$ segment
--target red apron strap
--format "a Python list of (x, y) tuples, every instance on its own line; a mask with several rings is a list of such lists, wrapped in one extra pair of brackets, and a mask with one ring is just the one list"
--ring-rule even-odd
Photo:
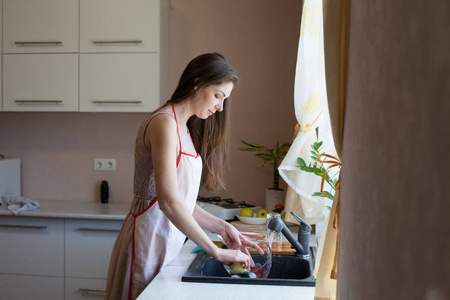
[(132, 300), (132, 289), (134, 273), (134, 269), (135, 253), (135, 231), (136, 217), (137, 216), (133, 215), (133, 227), (132, 246), (132, 252), (131, 263), (130, 278), (128, 296), (128, 300)]

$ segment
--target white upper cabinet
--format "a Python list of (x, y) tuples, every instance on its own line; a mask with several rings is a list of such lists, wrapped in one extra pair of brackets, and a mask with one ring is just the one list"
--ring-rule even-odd
[[(0, 113), (3, 109), (3, 102), (1, 96), (2, 98), (1, 94), (2, 96), (2, 89), (0, 85)], [(0, 71), (0, 81), (1, 83), (2, 81), (2, 76)], [(2, 69), (2, 63), (0, 60), (0, 70)]]
[(160, 0), (0, 0), (0, 30), (3, 34), (0, 44), (2, 52), (0, 62), (0, 93), (3, 97), (0, 101), (0, 111), (72, 111), (95, 112), (148, 112), (160, 107), (160, 29), (161, 9)]
[(78, 44), (79, 4), (78, 0), (3, 0), (3, 53), (45, 53), (78, 52)]
[[(2, 18), (2, 10), (0, 7), (0, 32), (2, 32), (2, 23), (3, 25)], [(2, 92), (1, 91), (1, 85), (0, 88), (0, 111), (4, 110), (3, 109), (3, 107), (1, 97)], [(2, 69), (1, 62), (0, 60), (0, 70)], [(1, 44), (1, 38), (0, 41), (0, 49), (2, 49)], [(0, 82), (2, 82), (1, 75), (0, 73)], [(0, 6), (2, 3), (2, 1), (0, 0)], [(2, 51), (2, 50), (0, 51), (1, 53)]]
[(159, 52), (160, 48), (160, 0), (80, 0), (80, 52)]
[(155, 53), (94, 53), (90, 54), (80, 54), (80, 111), (85, 112), (149, 112), (155, 110), (160, 106), (159, 92), (159, 54)]
[(10, 54), (3, 56), (3, 111), (78, 111), (78, 54)]

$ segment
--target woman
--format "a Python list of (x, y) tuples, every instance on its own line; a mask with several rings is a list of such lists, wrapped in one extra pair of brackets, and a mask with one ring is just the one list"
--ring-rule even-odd
[[(226, 156), (229, 103), (228, 99), (237, 80), (234, 70), (222, 55), (215, 53), (201, 55), (191, 61), (183, 72), (178, 85), (170, 100), (162, 107), (148, 117), (142, 124), (137, 136), (135, 154), (134, 200), (113, 249), (108, 275), (106, 299), (135, 299), (164, 266), (176, 258), (184, 242), (186, 236), (217, 260), (225, 264), (243, 262), (247, 268), (254, 263), (245, 247), (253, 247), (262, 253), (261, 249), (254, 243), (248, 241), (230, 224), (209, 214), (196, 204), (199, 187), (209, 190), (223, 188), (222, 168)], [(223, 237), (229, 249), (220, 249), (208, 238), (203, 229), (218, 233)]]

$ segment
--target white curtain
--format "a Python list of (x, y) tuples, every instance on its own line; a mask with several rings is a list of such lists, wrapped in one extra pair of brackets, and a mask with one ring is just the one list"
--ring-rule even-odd
[[(319, 190), (320, 177), (301, 171), (297, 166), (297, 157), (301, 157), (309, 164), (310, 146), (316, 138), (314, 129), (318, 129), (319, 135), (318, 139), (323, 141), (324, 151), (337, 158), (342, 149), (345, 105), (346, 69), (348, 50), (348, 36), (349, 0), (304, 0), (297, 63), (294, 100), (296, 117), (299, 124), (292, 147), (279, 168), (281, 176), (289, 184), (285, 208), (287, 212), (293, 211), (304, 217), (310, 224), (316, 224), (325, 218), (323, 198), (309, 196), (314, 192)], [(315, 300), (336, 300), (338, 266), (339, 234), (340, 190), (337, 188), (319, 245), (314, 273), (316, 279)]]
[[(327, 198), (310, 196), (315, 192), (320, 191), (321, 178), (314, 174), (301, 171), (297, 162), (298, 157), (303, 158), (308, 165), (311, 161), (311, 145), (318, 140), (323, 141), (322, 149), (328, 154), (335, 156), (336, 152), (330, 127), (325, 76), (323, 32), (322, 0), (304, 0), (297, 60), (295, 82), (294, 98), (295, 114), (298, 123), (293, 143), (279, 168), (280, 174), (288, 185), (285, 204), (286, 216), (286, 221), (295, 222), (289, 213), (293, 211), (310, 224), (320, 224), (325, 218), (329, 212), (326, 206), (332, 206)], [(318, 132), (319, 137), (317, 137), (316, 128)]]

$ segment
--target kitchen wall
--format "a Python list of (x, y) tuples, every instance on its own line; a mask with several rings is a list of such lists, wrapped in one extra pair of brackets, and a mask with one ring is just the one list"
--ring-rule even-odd
[(349, 300), (396, 300), (400, 299), (439, 300), (450, 299), (450, 217), (450, 203), (446, 187), (448, 182), (450, 136), (449, 132), (450, 108), (449, 96), (450, 90), (450, 40), (445, 29), (450, 27), (450, 2), (446, 0), (421, 1), (417, 0), (400, 1), (381, 0), (377, 1), (351, 1), (347, 98), (343, 141), (339, 244), (338, 299)]
[[(240, 151), (240, 138), (270, 146), (279, 141), (291, 141), (295, 122), (293, 100), (294, 75), (301, 13), (301, 0), (263, 0), (173, 0), (163, 2), (163, 42), (162, 57), (164, 68), (162, 72), (163, 88), (162, 103), (168, 98), (175, 87), (181, 73), (188, 61), (199, 54), (212, 51), (224, 54), (234, 66), (240, 78), (239, 86), (232, 93), (231, 138), (229, 168), (226, 175), (228, 190), (215, 193), (201, 193), (205, 195), (217, 195), (264, 206), (265, 188), (270, 187), (272, 180), (270, 167), (261, 168), (262, 162), (251, 154)], [(0, 112), (0, 153), (10, 157), (20, 157), (22, 161), (22, 194), (33, 199), (88, 201), (99, 201), (99, 186), (101, 179), (110, 181), (110, 202), (131, 202), (133, 193), (134, 151), (135, 137), (139, 126), (146, 114), (136, 113), (20, 113)], [(113, 172), (93, 171), (93, 158), (116, 158), (117, 170)]]

